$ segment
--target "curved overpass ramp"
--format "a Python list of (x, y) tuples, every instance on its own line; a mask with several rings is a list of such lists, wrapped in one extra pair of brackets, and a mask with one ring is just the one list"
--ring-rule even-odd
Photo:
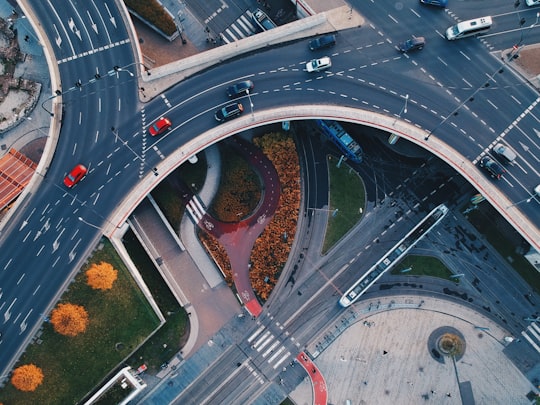
[(526, 218), (516, 206), (511, 206), (511, 201), (485, 176), (481, 173), (477, 167), (464, 156), (453, 149), (436, 137), (430, 137), (429, 142), (425, 140), (427, 133), (404, 121), (397, 120), (389, 116), (368, 111), (345, 107), (335, 106), (326, 106), (323, 113), (318, 105), (304, 105), (295, 107), (294, 112), (286, 107), (270, 110), (256, 111), (252, 116), (246, 115), (206, 132), (182, 146), (160, 164), (160, 176), (148, 175), (139, 184), (124, 200), (118, 207), (111, 217), (111, 226), (107, 229), (108, 233), (113, 233), (116, 225), (122, 224), (140, 202), (160, 181), (188, 159), (192, 155), (200, 152), (209, 146), (236, 133), (263, 125), (289, 120), (302, 120), (319, 118), (332, 119), (373, 127), (393, 133), (426, 149), (449, 164), (481, 193), (515, 229), (519, 231), (522, 235), (535, 249), (540, 250), (540, 230)]

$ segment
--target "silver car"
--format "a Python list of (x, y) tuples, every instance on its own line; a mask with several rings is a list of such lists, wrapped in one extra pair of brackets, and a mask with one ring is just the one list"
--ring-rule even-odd
[(306, 65), (306, 71), (311, 73), (312, 72), (317, 72), (328, 69), (332, 66), (331, 59), (326, 56), (318, 59), (313, 59), (309, 62)]

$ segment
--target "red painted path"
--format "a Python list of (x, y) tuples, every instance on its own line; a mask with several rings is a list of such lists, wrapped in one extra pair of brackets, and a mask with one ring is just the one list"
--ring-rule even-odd
[(313, 397), (313, 405), (327, 405), (328, 396), (326, 383), (324, 378), (320, 371), (317, 367), (307, 355), (302, 351), (297, 357), (298, 362), (302, 365), (310, 377), (312, 383)]
[(248, 311), (254, 316), (260, 315), (262, 308), (252, 288), (249, 277), (249, 260), (253, 246), (257, 238), (271, 220), (279, 204), (280, 192), (280, 184), (277, 172), (272, 164), (262, 151), (250, 143), (238, 138), (231, 139), (231, 145), (246, 158), (251, 167), (259, 173), (263, 186), (262, 200), (254, 213), (249, 217), (237, 223), (227, 223), (216, 220), (206, 213), (198, 224), (204, 230), (214, 236), (225, 249), (230, 261), (234, 283), (240, 298)]

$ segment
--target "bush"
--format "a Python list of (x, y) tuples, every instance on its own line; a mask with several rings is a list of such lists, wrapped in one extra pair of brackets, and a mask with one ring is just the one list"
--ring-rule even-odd
[(125, 5), (145, 20), (159, 29), (164, 33), (169, 36), (173, 35), (176, 30), (176, 26), (174, 21), (172, 18), (158, 2), (157, 0), (124, 0)]

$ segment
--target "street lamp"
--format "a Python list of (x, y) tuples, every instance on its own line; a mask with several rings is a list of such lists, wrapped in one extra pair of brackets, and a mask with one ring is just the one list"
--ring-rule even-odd
[(407, 113), (407, 105), (409, 97), (409, 96), (407, 93), (404, 98), (405, 100), (404, 104), (402, 108), (396, 118), (392, 125), (396, 125), (395, 124), (400, 117), (401, 119), (401, 115)]
[(514, 206), (516, 206), (522, 203), (527, 203), (531, 202), (534, 198), (534, 196), (531, 196), (527, 198), (512, 204), (506, 207), (506, 209), (508, 209)]
[(116, 74), (117, 78), (119, 78), (119, 72), (124, 72), (128, 73), (131, 77), (134, 77), (134, 74), (130, 71), (126, 69), (122, 68), (118, 66), (114, 66), (113, 69)]
[(56, 90), (54, 95), (52, 95), (46, 99), (41, 103), (41, 106), (51, 117), (54, 116), (53, 112), (46, 109), (44, 105), (47, 102), (63, 94), (60, 90)]
[(254, 105), (251, 98), (249, 89), (246, 90), (246, 91), (250, 104), (252, 118), (254, 121), (254, 114), (253, 109)]
[(103, 230), (102, 228), (87, 221), (81, 217), (79, 215), (78, 220), (80, 221), (87, 225), (99, 230), (103, 232)]

